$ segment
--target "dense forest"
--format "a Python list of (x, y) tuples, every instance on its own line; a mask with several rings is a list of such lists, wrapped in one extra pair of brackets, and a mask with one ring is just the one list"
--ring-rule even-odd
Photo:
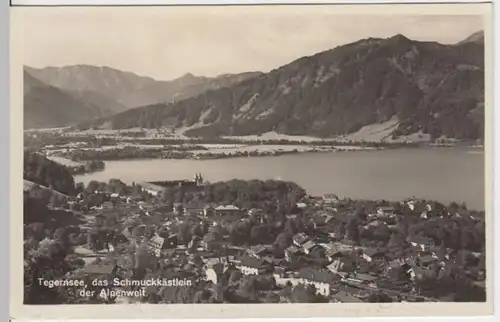
[(36, 153), (24, 152), (24, 159), (23, 178), (25, 179), (52, 189), (65, 194), (70, 194), (74, 191), (75, 185), (74, 179), (70, 170), (66, 167), (50, 160), (49, 160), (43, 155)]

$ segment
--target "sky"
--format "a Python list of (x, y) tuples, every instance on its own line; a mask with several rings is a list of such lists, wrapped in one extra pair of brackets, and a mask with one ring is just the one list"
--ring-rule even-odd
[(484, 28), (482, 15), (466, 15), (455, 12), (443, 14), (415, 14), (415, 10), (396, 12), (385, 11), (376, 6), (367, 10), (343, 11), (337, 6), (264, 6), (246, 7), (210, 7), (108, 8), (48, 7), (14, 8), (14, 19), (19, 19), (19, 33), (23, 64), (33, 67), (58, 66), (84, 64), (110, 67), (162, 80), (174, 79), (187, 73), (211, 77), (226, 73), (236, 73), (248, 71), (259, 71), (266, 72), (300, 58), (368, 37), (390, 37), (397, 34), (402, 34), (411, 39), (423, 41), (435, 41), (448, 44), (455, 43)]

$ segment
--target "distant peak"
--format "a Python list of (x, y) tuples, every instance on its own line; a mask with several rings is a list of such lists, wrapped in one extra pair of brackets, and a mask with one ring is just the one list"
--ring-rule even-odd
[(458, 44), (471, 43), (484, 43), (484, 31), (482, 30), (480, 30), (472, 34), (463, 40), (459, 42), (458, 43)]
[(411, 41), (410, 39), (405, 36), (401, 34), (397, 34), (387, 39), (399, 42), (407, 41)]
[(187, 73), (185, 74), (180, 78), (185, 79), (192, 79), (197, 77), (195, 76), (191, 73)]

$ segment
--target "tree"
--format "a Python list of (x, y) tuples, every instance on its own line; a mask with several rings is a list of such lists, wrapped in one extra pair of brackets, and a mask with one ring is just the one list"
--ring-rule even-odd
[(89, 246), (92, 251), (96, 253), (99, 248), (99, 244), (98, 235), (94, 232), (90, 232), (87, 236), (87, 243)]
[(128, 193), (128, 188), (126, 184), (120, 180), (118, 179), (110, 179), (106, 188), (107, 188), (108, 191), (112, 193), (117, 193), (121, 195)]
[(255, 243), (262, 243), (267, 239), (269, 238), (266, 227), (262, 226), (256, 226), (252, 227), (250, 235), (251, 240)]
[(142, 243), (136, 250), (135, 257), (135, 261), (134, 268), (136, 272), (138, 275), (138, 277), (145, 273), (145, 269), (153, 267), (153, 257), (150, 253), (146, 244)]
[(75, 187), (74, 179), (69, 169), (66, 167), (48, 159), (44, 156), (40, 154), (25, 151), (24, 155), (23, 178), (25, 179), (47, 187), (51, 187), (55, 190), (65, 194), (73, 194)]
[(187, 246), (192, 237), (191, 230), (190, 226), (188, 222), (183, 222), (183, 223), (179, 225), (177, 235), (178, 243)]
[(222, 235), (216, 230), (212, 230), (204, 236), (204, 240), (206, 244), (208, 249), (212, 250), (213, 249), (219, 249), (220, 247), (220, 243), (222, 240)]
[(451, 246), (450, 233), (446, 226), (440, 226), (437, 231), (437, 236), (441, 243), (447, 246)]
[(65, 227), (61, 227), (55, 230), (54, 236), (57, 241), (60, 242), (63, 247), (68, 250), (70, 247), (69, 234), (69, 230)]
[(292, 243), (292, 238), (293, 236), (289, 233), (285, 232), (281, 232), (277, 237), (274, 243), (278, 249), (279, 251), (283, 251), (289, 247)]
[(40, 284), (38, 278), (49, 280), (61, 279), (71, 268), (65, 260), (67, 254), (63, 246), (57, 241), (48, 239), (44, 239), (39, 245), (38, 250), (25, 253), (24, 270), (24, 304), (62, 304), (67, 303), (68, 299), (65, 295), (65, 292), (60, 292), (65, 288), (50, 288)]
[(276, 286), (276, 282), (274, 277), (272, 276), (259, 276), (256, 278), (257, 284), (257, 289), (261, 291), (268, 291), (273, 290)]
[(366, 210), (361, 206), (357, 206), (356, 208), (355, 215), (358, 219), (362, 221), (366, 221), (367, 217)]
[(359, 233), (358, 222), (357, 218), (351, 218), (348, 222), (346, 227), (346, 231), (347, 239), (348, 239), (356, 243), (357, 244), (359, 244), (360, 235)]
[(85, 187), (84, 183), (80, 182), (76, 184), (75, 188), (75, 192), (76, 194), (81, 193), (85, 191)]
[(239, 270), (236, 270), (232, 272), (229, 279), (229, 284), (235, 286), (239, 285), (240, 280), (242, 279), (243, 275)]
[(204, 290), (200, 290), (195, 293), (193, 300), (194, 303), (210, 303), (213, 295), (213, 291), (209, 289), (202, 289)]
[(97, 181), (94, 180), (90, 181), (87, 185), (87, 190), (92, 193), (94, 193), (97, 189), (98, 191), (99, 185), (99, 183)]
[(191, 235), (194, 236), (202, 237), (208, 232), (208, 228), (206, 224), (197, 223), (197, 224), (192, 227), (191, 231)]
[(409, 275), (403, 267), (394, 267), (389, 270), (389, 279), (399, 282), (405, 281), (405, 282), (409, 281), (410, 276)]
[(383, 225), (379, 225), (374, 229), (373, 234), (373, 236), (376, 240), (384, 242), (384, 243), (388, 241), (391, 237), (391, 232), (389, 228), (387, 226)]
[(255, 276), (247, 276), (240, 285), (239, 290), (239, 292), (243, 298), (245, 298), (251, 302), (253, 302), (257, 300), (258, 294), (257, 281)]
[(397, 233), (392, 233), (388, 242), (387, 246), (392, 247), (399, 247), (403, 246), (404, 242), (404, 239)]
[(309, 285), (297, 284), (293, 289), (290, 295), (290, 301), (293, 303), (313, 303), (317, 302), (316, 290), (314, 285)]
[(246, 221), (239, 221), (231, 225), (230, 230), (230, 236), (231, 242), (237, 245), (245, 244), (249, 241), (252, 227), (251, 223)]

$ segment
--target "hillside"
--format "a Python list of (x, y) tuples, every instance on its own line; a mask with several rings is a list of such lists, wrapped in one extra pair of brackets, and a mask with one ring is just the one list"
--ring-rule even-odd
[(23, 183), (23, 190), (24, 192), (28, 192), (39, 189), (44, 190), (48, 190), (52, 196), (52, 194), (53, 194), (59, 197), (64, 198), (68, 198), (70, 197), (66, 195), (55, 190), (28, 180), (24, 180)]
[(47, 85), (24, 70), (24, 128), (44, 128), (64, 126), (78, 123), (107, 115), (111, 113), (108, 109), (95, 105), (90, 102), (77, 98), (69, 93), (54, 87)]
[(116, 112), (124, 111), (129, 108), (184, 99), (194, 96), (209, 90), (213, 90), (232, 85), (249, 78), (259, 75), (259, 73), (228, 74), (213, 78), (199, 77), (189, 74), (171, 81), (159, 81), (149, 77), (145, 77), (111, 68), (87, 65), (74, 65), (62, 67), (49, 67), (41, 69), (26, 67), (28, 72), (47, 84), (72, 93), (77, 96), (86, 98), (90, 102), (99, 106), (104, 106)]
[(484, 45), (484, 31), (481, 30), (474, 33), (465, 39), (458, 43), (459, 44), (471, 43), (475, 43)]
[(44, 156), (40, 154), (27, 152), (25, 151), (24, 156), (23, 177), (25, 184), (24, 186), (25, 190), (30, 188), (29, 182), (46, 187), (48, 187), (63, 194), (68, 194), (73, 192), (75, 185), (74, 179), (68, 168), (48, 159)]
[(394, 122), (387, 137), (394, 137), (419, 133), (428, 133), (432, 138), (445, 137), (467, 140), (482, 138), (484, 130), (484, 46), (475, 36), (473, 41), (468, 40), (454, 45), (444, 45), (434, 42), (420, 42), (411, 40), (401, 35), (385, 39), (365, 39), (308, 57), (304, 57), (270, 72), (221, 89), (206, 92), (198, 96), (167, 104), (158, 104), (130, 110), (86, 125), (119, 129), (136, 127), (153, 128), (164, 126), (175, 127), (195, 136), (239, 136), (274, 132), (291, 135), (308, 135), (320, 137), (336, 137), (357, 132), (366, 126)]

